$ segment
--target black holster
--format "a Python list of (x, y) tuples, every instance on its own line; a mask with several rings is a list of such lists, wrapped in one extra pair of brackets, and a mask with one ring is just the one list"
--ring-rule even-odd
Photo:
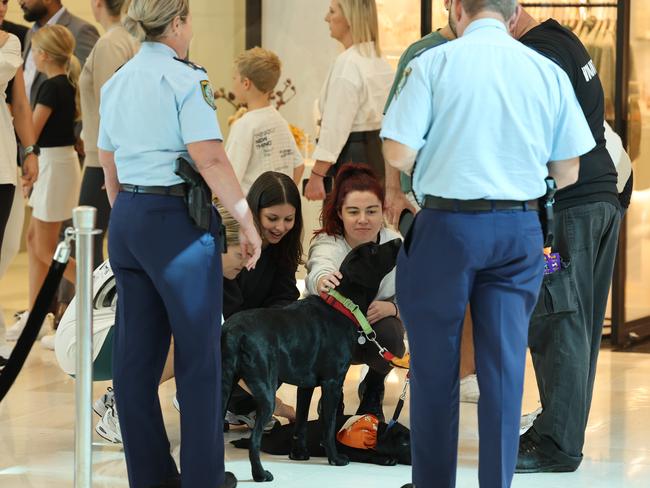
[(545, 195), (539, 199), (540, 207), (539, 216), (544, 238), (544, 248), (552, 247), (554, 236), (554, 213), (553, 206), (555, 202), (554, 197), (557, 191), (555, 179), (549, 176), (545, 179), (546, 189)]
[(196, 226), (204, 230), (209, 231), (212, 211), (212, 206), (211, 191), (204, 179), (192, 166), (188, 161), (183, 158), (177, 158), (175, 165), (175, 174), (179, 176), (184, 182), (186, 186), (186, 196), (185, 198), (188, 209), (189, 216)]

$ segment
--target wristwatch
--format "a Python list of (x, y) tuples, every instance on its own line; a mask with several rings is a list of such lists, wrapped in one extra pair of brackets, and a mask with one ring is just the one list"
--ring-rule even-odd
[(24, 157), (29, 156), (27, 155), (33, 154), (37, 156), (40, 156), (40, 148), (38, 145), (34, 144), (35, 145), (31, 145), (24, 148)]

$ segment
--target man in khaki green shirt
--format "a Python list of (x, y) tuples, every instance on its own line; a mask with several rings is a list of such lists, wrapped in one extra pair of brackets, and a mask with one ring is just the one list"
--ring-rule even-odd
[[(427, 35), (409, 46), (400, 58), (395, 77), (383, 112), (386, 113), (392, 101), (400, 92), (410, 73), (408, 65), (413, 59), (425, 52), (456, 38), (448, 23), (443, 27)], [(386, 163), (386, 193), (385, 202), (387, 217), (390, 223), (397, 227), (401, 212), (405, 209), (415, 210), (413, 203), (405, 196), (411, 192), (411, 183), (410, 176), (397, 170)], [(445, 7), (448, 11), (451, 0), (443, 0)]]

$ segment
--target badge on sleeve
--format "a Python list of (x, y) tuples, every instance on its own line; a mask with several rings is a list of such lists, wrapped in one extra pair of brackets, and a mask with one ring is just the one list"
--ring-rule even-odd
[(214, 93), (210, 83), (208, 80), (202, 80), (200, 83), (201, 87), (201, 91), (204, 99), (209, 106), (214, 110), (217, 108), (215, 102)]
[(400, 80), (397, 87), (395, 96), (398, 96), (401, 92), (406, 84), (408, 80), (408, 79), (412, 72), (412, 68), (411, 67), (407, 67), (404, 71)]

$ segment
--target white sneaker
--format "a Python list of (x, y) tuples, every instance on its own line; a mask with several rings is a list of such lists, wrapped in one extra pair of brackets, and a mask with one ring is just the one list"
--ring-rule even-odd
[(41, 346), (45, 349), (49, 350), (54, 351), (55, 347), (55, 334), (44, 335), (40, 340)]
[(93, 409), (95, 413), (101, 417), (103, 417), (109, 408), (114, 408), (115, 403), (114, 392), (112, 387), (108, 387), (105, 393), (93, 403)]
[(114, 443), (122, 443), (122, 439), (117, 411), (113, 406), (109, 406), (105, 413), (96, 425), (95, 430), (98, 435), (108, 441)]
[(520, 436), (529, 430), (532, 426), (535, 420), (542, 412), (542, 408), (540, 407), (534, 411), (527, 414), (522, 415), (520, 422)]
[(172, 401), (173, 405), (180, 414), (180, 406), (178, 402), (177, 395), (175, 395)]
[[(256, 411), (251, 412), (247, 415), (240, 415), (234, 414), (228, 411), (225, 418), (228, 423), (234, 425), (240, 425), (245, 424), (248, 428), (252, 430), (254, 428), (256, 419)], [(264, 432), (270, 432), (279, 421), (276, 417), (272, 417), (269, 421), (264, 427)]]
[[(5, 331), (5, 341), (17, 341), (25, 328), (29, 315), (29, 311), (21, 313), (17, 321)], [(53, 313), (48, 313), (45, 317), (38, 335), (39, 338), (51, 333), (53, 329), (54, 317)]]
[(472, 374), (465, 377), (460, 380), (460, 402), (471, 403), (478, 403), (480, 395), (479, 387), (476, 374)]
[(29, 315), (29, 311), (25, 311), (19, 315), (16, 322), (11, 326), (6, 329), (5, 334), (5, 341), (16, 341), (20, 336), (27, 322)]

